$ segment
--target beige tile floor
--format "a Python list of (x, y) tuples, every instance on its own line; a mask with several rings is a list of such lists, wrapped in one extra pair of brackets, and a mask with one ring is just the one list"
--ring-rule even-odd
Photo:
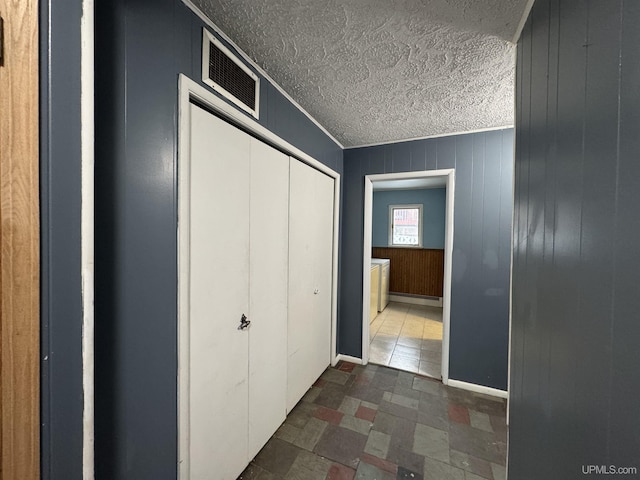
[(437, 307), (421, 306), (392, 302), (370, 323), (370, 355), (369, 359), (371, 363), (383, 365), (435, 378), (441, 379), (442, 332), (442, 308)]

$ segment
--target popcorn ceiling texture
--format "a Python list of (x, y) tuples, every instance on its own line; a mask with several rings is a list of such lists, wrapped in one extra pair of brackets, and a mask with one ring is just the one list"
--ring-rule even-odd
[(195, 4), (309, 113), (346, 147), (513, 125), (514, 97), (515, 45), (511, 43), (528, 0), (195, 0)]

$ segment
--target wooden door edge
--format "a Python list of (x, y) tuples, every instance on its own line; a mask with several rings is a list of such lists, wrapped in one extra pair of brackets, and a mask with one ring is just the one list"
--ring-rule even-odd
[(0, 473), (3, 478), (40, 479), (40, 283), (39, 180), (39, 152), (38, 39), (38, 0), (26, 0), (19, 2), (0, 0), (0, 14), (4, 19), (3, 65), (0, 69), (0, 146), (0, 325), (0, 434)]

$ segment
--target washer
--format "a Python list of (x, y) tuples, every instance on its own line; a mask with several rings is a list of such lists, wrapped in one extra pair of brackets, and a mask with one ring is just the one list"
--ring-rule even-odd
[(389, 294), (390, 272), (390, 259), (372, 258), (372, 265), (380, 265), (379, 274), (378, 289), (377, 300), (378, 298), (377, 308), (378, 312), (384, 311), (389, 302)]

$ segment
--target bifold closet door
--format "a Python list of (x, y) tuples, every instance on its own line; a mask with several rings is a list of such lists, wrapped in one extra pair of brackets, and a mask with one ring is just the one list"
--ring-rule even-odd
[(242, 313), (249, 315), (249, 189), (251, 143), (249, 137), (243, 132), (198, 107), (191, 105), (190, 203), (189, 346), (189, 454), (190, 480), (236, 478), (246, 464), (248, 447), (248, 330), (238, 330)]
[(290, 411), (330, 363), (331, 347), (331, 322), (333, 249), (334, 179), (299, 161), (291, 159), (290, 164), (289, 266), (288, 364), (287, 409)]
[[(198, 107), (191, 105), (190, 233), (189, 322), (189, 479), (235, 479), (283, 422), (286, 415), (288, 232), (289, 208), (289, 157)], [(242, 315), (247, 316), (248, 327), (240, 329)]]
[(289, 186), (289, 157), (256, 139), (252, 139), (250, 201), (250, 294), (249, 363), (249, 443), (248, 462), (256, 455), (286, 418), (287, 305)]

